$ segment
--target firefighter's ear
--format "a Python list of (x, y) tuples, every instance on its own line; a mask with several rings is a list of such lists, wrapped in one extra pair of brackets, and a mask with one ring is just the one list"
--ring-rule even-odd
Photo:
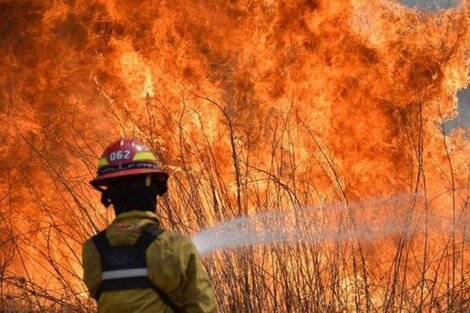
[(102, 190), (101, 191), (101, 203), (107, 208), (111, 205), (110, 194), (109, 189), (104, 189)]

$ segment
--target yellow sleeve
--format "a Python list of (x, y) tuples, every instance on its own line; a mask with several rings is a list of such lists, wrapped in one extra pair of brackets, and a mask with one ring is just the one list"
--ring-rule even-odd
[(194, 245), (188, 237), (186, 241), (182, 246), (180, 253), (184, 255), (184, 261), (183, 265), (185, 274), (183, 277), (186, 278), (182, 282), (181, 288), (183, 297), (183, 307), (185, 308), (185, 312), (190, 313), (211, 313), (216, 312), (216, 308), (215, 299), (210, 280), (199, 255)]
[(84, 282), (87, 287), (89, 292), (92, 297), (94, 296), (98, 288), (101, 283), (101, 276), (102, 278), (101, 269), (101, 262), (99, 254), (95, 246), (91, 240), (88, 240), (83, 247), (82, 254)]
[(169, 232), (164, 232), (149, 248), (147, 255), (149, 274), (150, 279), (178, 305), (184, 308), (184, 313), (216, 313), (216, 308), (215, 299), (211, 284), (207, 273), (205, 270), (200, 257), (190, 238), (180, 234)]

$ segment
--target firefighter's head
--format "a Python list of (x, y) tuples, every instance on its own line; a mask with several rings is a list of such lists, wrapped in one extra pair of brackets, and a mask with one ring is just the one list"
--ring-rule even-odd
[(156, 197), (164, 195), (167, 190), (168, 173), (160, 169), (155, 156), (147, 146), (137, 139), (127, 139), (123, 138), (108, 146), (99, 160), (97, 177), (89, 183), (102, 193), (102, 203), (106, 206), (112, 204), (117, 215), (131, 210), (154, 211), (156, 206)]

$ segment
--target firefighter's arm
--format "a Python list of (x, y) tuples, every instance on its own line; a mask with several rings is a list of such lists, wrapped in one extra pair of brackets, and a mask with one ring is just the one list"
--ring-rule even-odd
[(165, 232), (157, 238), (147, 251), (147, 264), (149, 271), (149, 277), (152, 282), (170, 297), (175, 304), (183, 308), (185, 313), (216, 313), (216, 306), (214, 296), (209, 278), (203, 266), (200, 258), (194, 245), (189, 237), (173, 232)]
[(211, 283), (208, 275), (202, 263), (200, 256), (190, 238), (186, 237), (183, 242), (180, 253), (182, 256), (182, 281), (180, 286), (183, 299), (183, 305), (185, 313), (216, 313), (216, 308), (215, 299)]
[(86, 285), (91, 296), (94, 296), (101, 282), (101, 262), (99, 254), (91, 239), (84, 244), (82, 252), (82, 256), (84, 277), (85, 286)]

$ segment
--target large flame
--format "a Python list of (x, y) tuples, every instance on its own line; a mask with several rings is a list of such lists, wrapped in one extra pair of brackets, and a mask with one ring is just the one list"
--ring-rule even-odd
[(172, 173), (170, 195), (160, 202), (159, 213), (166, 226), (188, 233), (236, 216), (272, 210), (289, 211), (306, 205), (319, 207), (336, 203), (346, 205), (359, 200), (410, 193), (409, 203), (379, 211), (388, 219), (401, 223), (398, 232), (377, 241), (356, 239), (354, 229), (374, 222), (373, 213), (350, 206), (331, 221), (326, 210), (314, 216), (328, 225), (349, 230), (349, 242), (252, 248), (242, 255), (222, 251), (206, 259), (222, 312), (290, 310), (298, 312), (348, 310), (446, 309), (462, 308), (468, 296), (468, 257), (466, 232), (470, 146), (461, 129), (445, 134), (443, 123), (456, 115), (456, 92), (469, 85), (470, 5), (466, 0), (455, 7), (433, 13), (418, 12), (391, 0), (223, 1), (120, 1), (114, 0), (12, 1), (0, 2), (0, 128), (2, 160), (0, 186), (0, 272), (5, 290), (14, 295), (24, 291), (36, 306), (69, 304), (86, 307), (81, 276), (79, 248), (83, 240), (111, 221), (112, 213), (99, 206), (98, 195), (86, 184), (94, 175), (97, 156), (107, 144), (119, 136), (137, 136), (152, 145), (161, 161)]

